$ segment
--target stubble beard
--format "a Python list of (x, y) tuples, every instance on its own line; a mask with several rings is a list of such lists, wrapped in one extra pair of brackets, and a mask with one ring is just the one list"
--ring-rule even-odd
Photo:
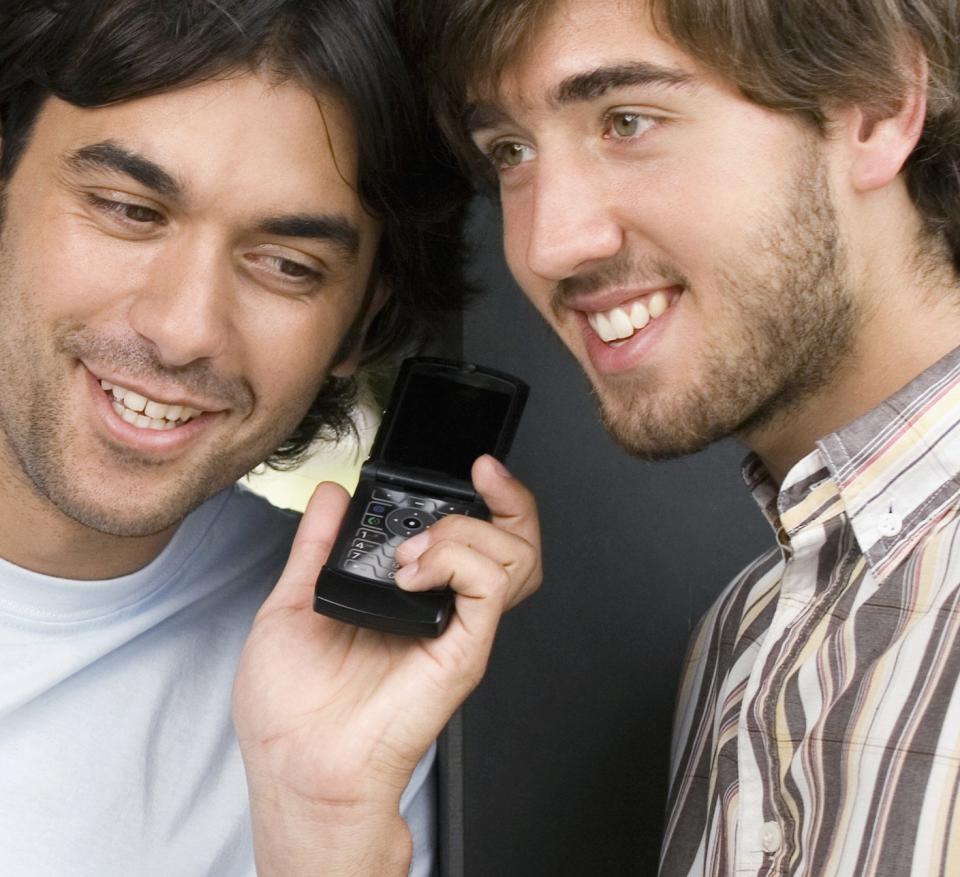
[(719, 266), (714, 295), (723, 308), (723, 319), (716, 322), (729, 330), (723, 337), (713, 337), (697, 353), (701, 364), (699, 380), (666, 398), (657, 390), (654, 377), (630, 376), (594, 388), (603, 423), (614, 439), (631, 455), (646, 460), (662, 460), (695, 453), (728, 435), (746, 440), (776, 421), (778, 428), (800, 414), (804, 403), (827, 384), (853, 349), (860, 316), (856, 300), (845, 280), (845, 255), (823, 165), (812, 147), (796, 172), (790, 200), (785, 209), (767, 219), (742, 249), (739, 263)]
[[(11, 417), (0, 413), (0, 423), (7, 448), (35, 491), (73, 521), (104, 534), (119, 537), (144, 537), (158, 534), (180, 523), (190, 512), (258, 464), (282, 441), (290, 424), (278, 425), (270, 435), (260, 435), (241, 449), (233, 445), (221, 452), (210, 449), (186, 471), (171, 471), (171, 466), (146, 460), (134, 452), (111, 446), (98, 447), (97, 458), (74, 459), (68, 449), (84, 447), (78, 429), (63, 416), (51, 416), (50, 397), (34, 384), (30, 401)], [(136, 484), (141, 477), (153, 486), (138, 497), (127, 494), (123, 485)]]
[[(237, 460), (235, 447), (232, 454), (209, 451), (187, 471), (164, 471), (164, 464), (152, 462), (120, 447), (95, 445), (95, 456), (85, 453), (79, 457), (72, 449), (91, 447), (65, 414), (66, 391), (48, 381), (37, 380), (25, 387), (22, 401), (0, 413), (0, 424), (6, 456), (31, 489), (69, 519), (98, 532), (116, 537), (144, 537), (158, 534), (178, 524), (190, 512), (257, 463)], [(141, 478), (153, 486), (138, 496), (135, 485)], [(7, 371), (0, 365), (0, 377)]]
[[(57, 375), (64, 376), (63, 363), (95, 350), (98, 360), (112, 363), (124, 374), (148, 377), (164, 370), (145, 349), (75, 327), (63, 328), (51, 337), (43, 335), (47, 326), (28, 289), (23, 288), (0, 226), (0, 309), (17, 319), (0, 332), (0, 381), (3, 385), (0, 407), (0, 456), (6, 476), (42, 502), (48, 502), (69, 519), (103, 534), (121, 537), (144, 537), (158, 534), (178, 524), (191, 511), (262, 461), (290, 432), (302, 414), (298, 409), (288, 420), (273, 423), (268, 433), (260, 434), (240, 448), (233, 444), (223, 450), (211, 449), (180, 472), (140, 457), (132, 450), (94, 443), (95, 456), (75, 449), (92, 447), (69, 417), (70, 391)], [(252, 392), (236, 383), (231, 387), (197, 373), (188, 387), (218, 386), (217, 398), (233, 399), (242, 410), (254, 404)], [(154, 486), (138, 496), (133, 491), (140, 475)], [(52, 365), (54, 376), (45, 372)], [(156, 474), (166, 468), (161, 480)]]
[[(96, 484), (90, 475), (80, 485), (78, 474), (63, 452), (63, 448), (74, 446), (76, 430), (60, 422), (45, 418), (42, 406), (36, 405), (28, 420), (27, 436), (29, 452), (25, 452), (23, 445), (13, 447), (17, 463), (36, 491), (71, 520), (103, 534), (120, 537), (148, 537), (162, 532), (181, 522), (186, 515), (234, 479), (223, 475), (227, 459), (208, 458), (202, 471), (189, 477), (165, 477), (164, 497), (145, 494), (140, 501), (128, 496), (118, 497), (107, 466), (102, 470), (103, 480)], [(127, 472), (150, 469), (149, 465), (129, 455), (114, 451), (115, 465), (122, 466)], [(137, 507), (131, 510), (131, 501)]]

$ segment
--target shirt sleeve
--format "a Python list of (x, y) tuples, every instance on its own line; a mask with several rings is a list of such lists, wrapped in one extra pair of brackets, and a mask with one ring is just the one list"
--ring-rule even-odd
[(416, 767), (408, 784), (401, 797), (400, 811), (408, 826), (412, 836), (413, 848), (409, 877), (433, 877), (437, 872), (437, 819), (436, 744), (434, 743)]

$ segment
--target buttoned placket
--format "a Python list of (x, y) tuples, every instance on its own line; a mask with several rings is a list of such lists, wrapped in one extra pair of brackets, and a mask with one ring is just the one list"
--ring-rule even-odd
[[(784, 523), (784, 517), (789, 521), (789, 508), (783, 508), (779, 519), (774, 524), (784, 563), (781, 585), (773, 618), (755, 658), (749, 681), (744, 693), (738, 725), (739, 807), (736, 836), (736, 875), (765, 875), (781, 873), (789, 858), (788, 839), (779, 815), (787, 811), (779, 799), (780, 785), (777, 769), (770, 763), (758, 764), (749, 728), (750, 711), (761, 694), (766, 702), (774, 702), (778, 692), (770, 687), (785, 659), (789, 659), (791, 653), (775, 654), (785, 648), (785, 640), (798, 624), (803, 622), (816, 596), (816, 578), (820, 552), (825, 539), (823, 526), (813, 525), (791, 531)], [(775, 729), (763, 722), (759, 732), (772, 741)], [(771, 787), (777, 799), (764, 801)], [(774, 658), (773, 673), (766, 665)]]

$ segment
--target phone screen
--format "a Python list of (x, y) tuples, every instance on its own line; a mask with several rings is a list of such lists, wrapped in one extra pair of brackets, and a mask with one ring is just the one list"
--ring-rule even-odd
[(512, 399), (512, 394), (489, 388), (448, 380), (441, 376), (414, 372), (409, 377), (399, 415), (393, 423), (381, 457), (392, 464), (434, 470), (469, 482), (471, 465), (479, 455), (494, 452)]

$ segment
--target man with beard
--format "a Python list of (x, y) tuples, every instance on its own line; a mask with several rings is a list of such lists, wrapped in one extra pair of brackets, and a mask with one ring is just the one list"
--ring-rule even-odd
[(499, 191), (507, 262), (522, 289), (586, 370), (609, 430), (629, 453), (650, 460), (694, 452), (727, 435), (750, 448), (744, 477), (777, 536), (776, 547), (745, 570), (720, 596), (692, 639), (676, 715), (670, 799), (660, 870), (666, 875), (734, 874), (855, 875), (945, 874), (960, 871), (960, 719), (960, 440), (960, 12), (952, 0), (861, 0), (730, 3), (706, 0), (408, 0), (411, 42), (419, 44), (440, 120), (465, 164)]
[[(103, 0), (14, 0), (0, 9), (0, 309), (0, 871), (5, 875), (376, 874), (391, 862), (422, 876), (433, 872), (432, 738), (437, 712), (406, 696), (409, 680), (432, 680), (445, 697), (465, 694), (480, 674), (500, 613), (537, 583), (536, 520), (529, 494), (488, 457), (474, 465), (475, 483), (494, 514), (493, 522), (446, 519), (405, 556), (420, 571), (404, 584), (424, 588), (448, 582), (464, 594), (447, 634), (429, 645), (353, 629), (312, 611), (313, 587), (347, 500), (334, 484), (320, 487), (301, 523), (234, 485), (237, 478), (265, 459), (290, 463), (318, 436), (332, 437), (348, 429), (353, 374), (361, 361), (395, 356), (425, 334), (459, 298), (458, 199), (440, 209), (458, 179), (437, 158), (385, 9), (377, 0), (229, 0), (222, 2)], [(389, 839), (389, 850), (367, 842), (370, 835)]]

